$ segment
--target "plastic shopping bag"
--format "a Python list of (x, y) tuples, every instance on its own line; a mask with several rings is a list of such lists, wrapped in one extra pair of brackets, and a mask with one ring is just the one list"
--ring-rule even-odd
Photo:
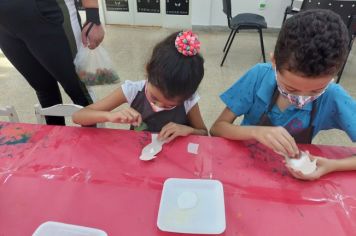
[(98, 47), (92, 50), (87, 47), (80, 47), (74, 61), (77, 73), (79, 77), (87, 86), (109, 84), (119, 82), (119, 78), (118, 74), (114, 71), (112, 62), (107, 51), (103, 47), (99, 45)]

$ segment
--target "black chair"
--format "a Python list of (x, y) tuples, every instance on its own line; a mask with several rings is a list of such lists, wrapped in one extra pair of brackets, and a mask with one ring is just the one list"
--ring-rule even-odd
[(293, 5), (294, 4), (294, 0), (292, 0), (291, 3), (291, 5), (286, 7), (284, 14), (284, 18), (283, 19), (282, 24), (284, 23), (288, 15), (294, 15), (300, 11), (300, 9), (295, 9)]
[(267, 28), (267, 24), (264, 17), (258, 14), (246, 13), (239, 14), (232, 18), (231, 11), (231, 0), (223, 0), (223, 11), (227, 16), (228, 26), (231, 30), (230, 34), (226, 43), (223, 50), (225, 53), (220, 66), (222, 67), (236, 34), (241, 30), (248, 30), (255, 29), (259, 32), (260, 38), (261, 49), (264, 63), (266, 62), (264, 49), (262, 29)]
[[(305, 10), (314, 9), (327, 9), (331, 10), (340, 15), (346, 25), (348, 29), (350, 34), (349, 49), (348, 56), (352, 48), (353, 42), (356, 35), (356, 1), (350, 1), (345, 0), (341, 1), (337, 0), (304, 0), (301, 7), (301, 11)], [(347, 63), (348, 55), (341, 69), (338, 74), (338, 77), (336, 83), (339, 83), (346, 64)]]

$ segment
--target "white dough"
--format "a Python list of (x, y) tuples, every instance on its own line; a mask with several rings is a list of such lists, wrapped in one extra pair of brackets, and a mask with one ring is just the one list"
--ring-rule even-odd
[(181, 209), (189, 209), (193, 208), (197, 205), (198, 199), (197, 195), (193, 192), (184, 192), (180, 194), (177, 200), (178, 206)]
[(299, 159), (292, 159), (288, 158), (287, 161), (290, 167), (297, 171), (301, 171), (304, 175), (307, 175), (313, 173), (316, 169), (316, 160), (311, 161), (308, 154), (304, 152), (301, 152), (301, 155)]

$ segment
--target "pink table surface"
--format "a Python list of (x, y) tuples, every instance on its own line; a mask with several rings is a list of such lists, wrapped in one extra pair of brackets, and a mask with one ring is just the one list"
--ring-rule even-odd
[[(219, 180), (223, 183), (224, 189), (227, 227), (223, 235), (236, 235), (240, 236), (255, 235), (356, 235), (356, 172), (334, 173), (312, 182), (299, 181), (291, 177), (282, 163), (282, 158), (255, 142), (235, 142), (217, 138), (193, 136), (179, 138), (164, 146), (163, 150), (153, 162), (143, 162), (138, 159), (141, 149), (150, 142), (150, 134), (146, 132), (106, 129), (49, 126), (0, 122), (0, 236), (30, 236), (41, 223), (48, 221), (57, 221), (102, 229), (111, 236), (182, 235), (160, 231), (156, 225), (161, 193), (164, 181), (168, 178), (210, 178)], [(301, 149), (308, 150), (313, 154), (333, 158), (342, 158), (356, 153), (356, 148), (309, 145), (300, 145)], [(188, 143), (196, 143), (200, 146), (197, 155), (186, 152)]]

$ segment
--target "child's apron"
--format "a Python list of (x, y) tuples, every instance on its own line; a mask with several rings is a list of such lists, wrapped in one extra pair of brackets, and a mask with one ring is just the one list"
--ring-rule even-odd
[[(160, 132), (163, 127), (170, 122), (173, 122), (179, 124), (185, 125), (189, 125), (189, 123), (185, 109), (184, 103), (178, 106), (171, 110), (166, 110), (158, 112), (153, 111), (153, 110), (145, 94), (145, 87), (143, 90), (138, 92), (135, 98), (131, 104), (131, 107), (140, 113), (142, 117), (143, 122), (145, 122), (147, 126), (147, 131), (154, 132)], [(133, 127), (130, 128), (133, 129)]]
[[(312, 124), (315, 116), (316, 110), (316, 103), (317, 102), (313, 101), (312, 110), (310, 115), (310, 119), (308, 127), (295, 134), (291, 134), (297, 143), (310, 144), (311, 144), (313, 135), (314, 127)], [(274, 126), (271, 121), (267, 114), (271, 111), (273, 107), (276, 103), (279, 95), (279, 92), (277, 88), (275, 88), (272, 98), (271, 102), (269, 105), (267, 112), (264, 112), (261, 117), (259, 123), (256, 125), (263, 126)]]

